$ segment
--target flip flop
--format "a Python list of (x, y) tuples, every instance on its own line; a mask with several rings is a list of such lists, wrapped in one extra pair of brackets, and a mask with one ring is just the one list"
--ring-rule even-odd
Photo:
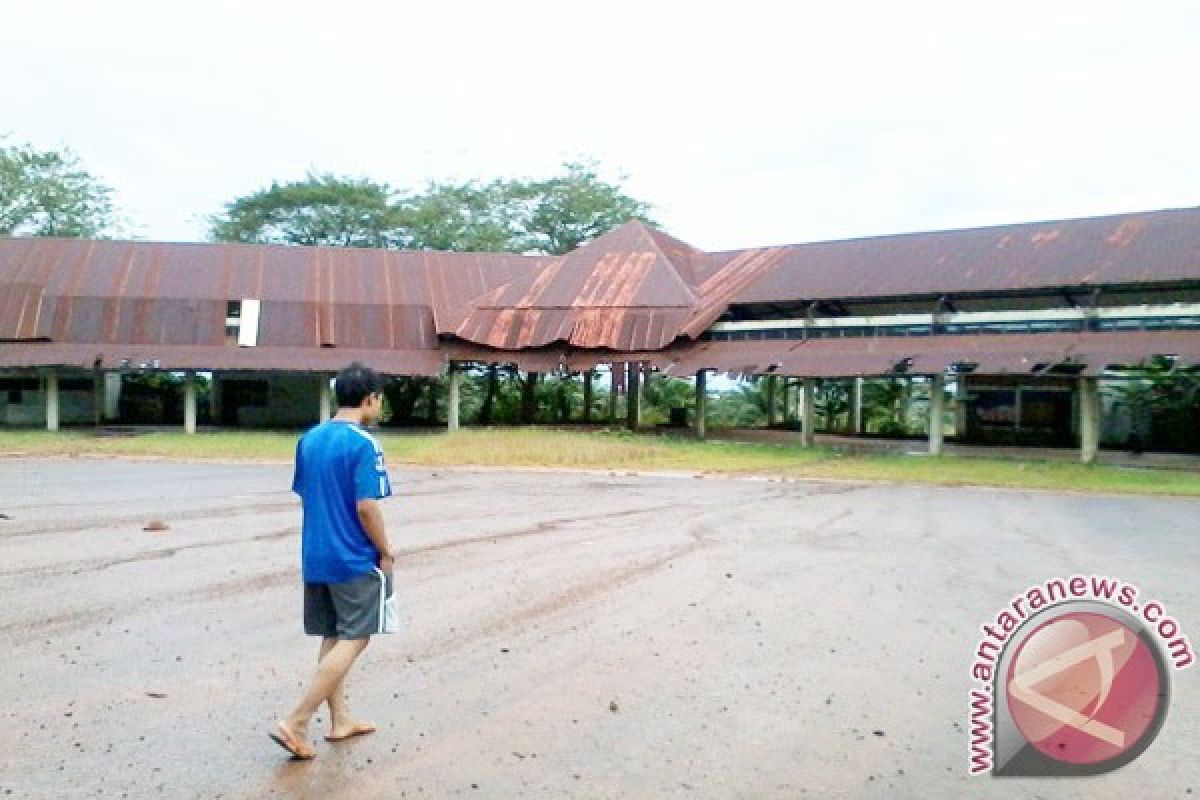
[(269, 732), (268, 736), (281, 747), (289, 752), (294, 760), (308, 761), (315, 758), (316, 753), (304, 743), (297, 739), (294, 734), (278, 722), (275, 732)]
[(378, 729), (373, 725), (364, 723), (360, 723), (353, 728), (349, 733), (341, 736), (337, 736), (327, 735), (324, 737), (327, 742), (338, 742), (373, 733)]

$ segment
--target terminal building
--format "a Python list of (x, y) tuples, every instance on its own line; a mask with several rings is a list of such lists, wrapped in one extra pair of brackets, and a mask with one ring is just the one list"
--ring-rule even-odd
[[(796, 385), (805, 441), (812, 442), (815, 382), (842, 380), (859, 408), (863, 378), (909, 378), (929, 385), (929, 447), (941, 452), (945, 387), (958, 399), (957, 437), (975, 441), (1080, 446), (1083, 461), (1094, 460), (1103, 423), (1098, 379), (1155, 360), (1182, 371), (1200, 365), (1200, 208), (715, 252), (700, 251), (642, 223), (630, 222), (562, 256), (23, 238), (0, 239), (0, 425), (49, 427), (116, 420), (122, 407), (163, 400), (124, 394), (122, 376), (132, 371), (186, 373), (181, 413), (186, 430), (196, 429), (195, 372), (213, 374), (210, 417), (223, 426), (301, 426), (330, 414), (329, 375), (354, 360), (396, 377), (448, 374), (447, 418), (457, 428), (459, 375), (464, 364), (511, 364), (524, 371), (580, 373), (589, 387), (596, 367), (607, 365), (628, 397), (629, 423), (637, 425), (639, 384), (648, 371), (696, 381), (695, 428), (703, 436), (706, 375), (766, 376), (773, 417), (777, 397)], [(860, 413), (852, 413), (847, 433), (862, 432)]]

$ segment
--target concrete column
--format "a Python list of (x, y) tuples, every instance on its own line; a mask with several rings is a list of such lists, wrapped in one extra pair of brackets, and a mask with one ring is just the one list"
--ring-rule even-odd
[(330, 382), (328, 376), (321, 374), (319, 378), (319, 421), (322, 422), (329, 420), (331, 416), (331, 397)]
[(120, 415), (120, 401), (122, 385), (122, 375), (118, 372), (104, 373), (104, 418), (108, 421), (116, 421)]
[(460, 388), (462, 373), (452, 362), (449, 367), (448, 384), (447, 427), (449, 431), (457, 431), (460, 426), (459, 418), (460, 406)]
[(786, 425), (791, 417), (791, 396), (792, 382), (789, 377), (784, 376), (781, 394), (782, 421)]
[(777, 400), (777, 387), (778, 379), (776, 375), (772, 374), (767, 377), (766, 395), (767, 415), (767, 427), (773, 427), (777, 424), (778, 420), (776, 398)]
[(1090, 464), (1095, 462), (1097, 456), (1100, 430), (1100, 405), (1098, 377), (1080, 376), (1079, 382), (1080, 431), (1081, 449), (1081, 461), (1085, 464)]
[(695, 407), (694, 434), (699, 439), (704, 439), (706, 434), (706, 370), (700, 369), (695, 376)]
[(864, 379), (861, 376), (854, 379), (851, 390), (851, 434), (858, 435), (862, 434), (863, 430), (862, 408)]
[(928, 430), (928, 436), (929, 454), (934, 455), (940, 455), (943, 447), (944, 433), (943, 422), (944, 400), (944, 376), (939, 373), (932, 376), (930, 382), (930, 396)]
[(816, 378), (804, 378), (803, 382), (802, 399), (802, 446), (810, 447), (815, 444), (815, 400)]
[(640, 423), (640, 382), (642, 367), (640, 362), (629, 362), (626, 386), (627, 391), (626, 416), (626, 424), (629, 430), (636, 431)]
[(589, 369), (583, 373), (583, 401), (582, 420), (586, 423), (591, 421), (592, 413), (594, 371)]
[(184, 429), (186, 434), (195, 434), (197, 418), (197, 392), (196, 375), (190, 371), (186, 373), (184, 384)]
[(961, 374), (956, 377), (955, 408), (955, 434), (961, 442), (966, 437), (968, 402), (968, 375)]
[(608, 402), (607, 416), (608, 422), (612, 423), (616, 421), (618, 392), (617, 387), (617, 376), (618, 364), (615, 362), (609, 365), (610, 371), (610, 380)]
[(60, 426), (59, 401), (59, 377), (56, 369), (51, 368), (45, 372), (45, 394), (46, 428), (50, 431), (58, 431)]

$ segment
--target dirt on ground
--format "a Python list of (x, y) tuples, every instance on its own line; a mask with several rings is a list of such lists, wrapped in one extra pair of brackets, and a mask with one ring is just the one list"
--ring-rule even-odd
[(998, 779), (967, 776), (967, 693), (979, 627), (1030, 584), (1080, 572), (1121, 577), (1161, 600), (1188, 633), (1200, 632), (1200, 500), (1115, 497), (998, 490), (613, 474), (401, 469), (392, 475), (397, 495), (384, 503), (392, 541), (403, 550), (397, 565), (403, 632), (373, 640), (349, 681), (351, 706), (380, 727), (377, 734), (333, 746), (318, 739), (316, 761), (294, 764), (265, 735), (308, 680), (318, 645), (300, 630), (299, 511), (286, 465), (181, 464), (69, 459), (5, 459), (0, 471), (0, 797), (435, 798), (450, 797), (695, 798), (1164, 798), (1200, 794), (1200, 682), (1194, 669), (1173, 675), (1171, 706), (1162, 733), (1141, 758), (1113, 773), (1088, 779)]

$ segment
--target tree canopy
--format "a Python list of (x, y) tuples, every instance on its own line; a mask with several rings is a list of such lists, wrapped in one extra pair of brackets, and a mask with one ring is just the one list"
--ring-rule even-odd
[(0, 235), (15, 235), (73, 237), (99, 237), (112, 232), (116, 226), (110, 188), (82, 168), (78, 159), (70, 150), (39, 150), (28, 144), (0, 146)]
[(230, 202), (223, 212), (210, 218), (210, 238), (218, 241), (398, 248), (455, 251), (479, 251), (562, 254), (633, 218), (652, 224), (649, 205), (628, 195), (621, 184), (601, 180), (593, 163), (567, 163), (560, 174), (541, 180), (500, 179), (489, 182), (431, 183), (419, 191), (403, 193), (371, 180), (310, 173), (305, 180), (271, 186)]
[(364, 179), (345, 178), (329, 174), (310, 173), (304, 180), (285, 183), (274, 182), (268, 187), (236, 199), (227, 205), (224, 212), (210, 218), (210, 237), (217, 241), (315, 246), (386, 247), (394, 245), (400, 218), (394, 199), (396, 194), (389, 186)]

